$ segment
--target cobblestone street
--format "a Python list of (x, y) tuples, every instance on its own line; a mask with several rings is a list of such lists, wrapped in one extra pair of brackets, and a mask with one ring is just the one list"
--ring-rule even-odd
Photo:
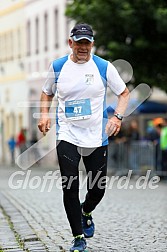
[[(51, 186), (51, 184), (41, 187), (41, 182), (45, 174), (54, 170), (37, 167), (33, 167), (31, 171), (23, 171), (18, 168), (0, 167), (0, 174), (0, 251), (9, 252), (19, 252), (23, 251), (34, 252), (53, 252), (68, 251), (71, 246), (72, 237), (63, 206), (62, 197), (62, 191), (58, 188), (58, 184)], [(88, 240), (88, 252), (166, 252), (167, 250), (167, 182), (159, 182), (157, 189), (136, 189), (135, 184), (135, 180), (131, 179), (129, 189), (118, 189), (116, 185), (106, 190), (105, 196), (101, 203), (93, 214), (96, 229), (95, 236)], [(85, 185), (80, 194), (81, 201), (83, 200), (85, 192)], [(18, 171), (21, 172), (15, 175), (13, 182), (11, 175)], [(10, 188), (12, 183), (15, 189)]]

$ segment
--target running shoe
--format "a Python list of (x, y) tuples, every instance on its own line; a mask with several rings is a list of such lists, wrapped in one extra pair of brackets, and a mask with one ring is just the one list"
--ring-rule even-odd
[(87, 244), (86, 246), (86, 241), (82, 236), (79, 236), (75, 237), (75, 238), (72, 243), (74, 243), (70, 250), (70, 252), (84, 252), (86, 248)]
[[(83, 213), (82, 211), (82, 225), (83, 231), (85, 238), (89, 238), (93, 237), (95, 229), (95, 227), (91, 213)], [(82, 208), (82, 205), (81, 206)]]

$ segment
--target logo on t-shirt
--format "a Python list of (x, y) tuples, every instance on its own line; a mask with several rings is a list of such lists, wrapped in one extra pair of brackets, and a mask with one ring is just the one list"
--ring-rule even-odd
[(94, 75), (92, 74), (85, 74), (85, 81), (86, 85), (92, 85), (94, 82)]

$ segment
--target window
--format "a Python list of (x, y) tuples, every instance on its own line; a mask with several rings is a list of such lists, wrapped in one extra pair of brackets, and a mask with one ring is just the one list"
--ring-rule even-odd
[(47, 51), (48, 49), (48, 15), (49, 14), (45, 13), (44, 18), (44, 50)]
[(18, 119), (18, 127), (20, 130), (23, 126), (23, 115), (21, 114), (19, 114)]
[(27, 45), (27, 56), (30, 56), (31, 52), (31, 25), (30, 21), (28, 21), (26, 29), (26, 33)]
[(6, 53), (6, 60), (8, 61), (10, 57), (9, 58), (10, 52), (10, 41), (9, 32), (7, 32), (6, 35), (6, 50), (7, 48)]
[[(3, 52), (2, 51), (2, 35), (0, 35), (0, 52)], [(0, 64), (2, 61), (2, 54), (0, 53)]]
[(55, 48), (58, 48), (59, 46), (59, 23), (58, 18), (59, 20), (59, 13), (57, 8), (55, 11), (55, 21), (54, 19), (55, 27)]
[(6, 63), (7, 57), (7, 34), (4, 34), (3, 39), (3, 49), (2, 54), (3, 52), (3, 58)]
[(39, 52), (39, 21), (38, 16), (35, 21), (35, 29), (36, 35), (35, 33), (36, 43), (36, 54), (40, 53)]
[(70, 19), (68, 18), (66, 18), (66, 34), (67, 40), (64, 42), (68, 43), (68, 39), (70, 32)]
[(10, 59), (13, 60), (14, 55), (14, 51), (13, 42), (14, 44), (13, 37), (13, 31), (11, 31), (10, 34)]
[(18, 58), (22, 57), (21, 56), (21, 32), (20, 28), (18, 28), (17, 33), (17, 39), (18, 53)]

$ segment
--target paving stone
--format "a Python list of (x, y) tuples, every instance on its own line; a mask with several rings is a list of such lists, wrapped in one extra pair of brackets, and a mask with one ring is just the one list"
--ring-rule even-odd
[[(1, 195), (0, 193), (1, 203), (6, 214), (6, 215), (10, 217), (10, 220), (13, 226), (14, 231), (19, 235), (21, 241), (25, 243), (24, 244), (25, 249), (29, 249), (29, 252), (34, 251), (32, 250), (36, 251), (36, 247), (40, 249), (38, 251), (42, 250), (41, 251), (41, 252), (44, 251), (46, 252), (46, 247), (41, 243), (31, 227), (28, 223), (26, 219), (24, 219), (23, 215), (20, 213), (8, 199), (9, 198), (5, 197), (2, 193)], [(6, 248), (8, 249), (18, 247), (18, 243), (13, 241), (11, 243), (10, 239), (10, 235), (8, 234), (7, 233), (5, 238), (4, 231), (3, 229), (3, 235), (2, 239), (3, 239), (1, 247), (4, 249)], [(4, 242), (7, 238), (7, 247), (5, 247)], [(13, 230), (12, 232), (10, 229), (11, 236), (14, 236)], [(9, 229), (9, 223), (6, 223), (7, 228)]]
[[(159, 183), (159, 187), (154, 190), (148, 188), (144, 190), (135, 190), (135, 180), (131, 181), (134, 189), (119, 189), (115, 186), (111, 189), (107, 189), (103, 200), (93, 213), (93, 217), (95, 222), (96, 228), (95, 236), (88, 240), (88, 248), (89, 252), (163, 252), (167, 251), (167, 225), (166, 221), (167, 203), (166, 190), (167, 192), (167, 183)], [(3, 190), (4, 195), (18, 212), (14, 214), (15, 224), (18, 232), (22, 233), (22, 237), (27, 238), (25, 241), (26, 246), (32, 251), (39, 251), (56, 252), (69, 251), (73, 239), (63, 206), (62, 193), (60, 189), (53, 187), (49, 193), (46, 189), (41, 194), (40, 189), (32, 190), (28, 189), (22, 190)], [(33, 174), (42, 177), (46, 171), (32, 171)], [(80, 193), (81, 202), (83, 201), (86, 188), (84, 187)], [(12, 214), (12, 206), (8, 206), (8, 213)], [(27, 224), (33, 231), (32, 233), (27, 232)], [(28, 239), (32, 237), (35, 237), (31, 243)], [(39, 241), (44, 245), (44, 249), (41, 245)], [(35, 240), (36, 236), (39, 240)]]
[(24, 251), (20, 249), (15, 237), (15, 236), (12, 230), (11, 230), (8, 222), (5, 215), (4, 216), (3, 211), (0, 203), (0, 248), (5, 249), (5, 251), (8, 251), (10, 248), (10, 251), (15, 251), (13, 250), (20, 252)]

